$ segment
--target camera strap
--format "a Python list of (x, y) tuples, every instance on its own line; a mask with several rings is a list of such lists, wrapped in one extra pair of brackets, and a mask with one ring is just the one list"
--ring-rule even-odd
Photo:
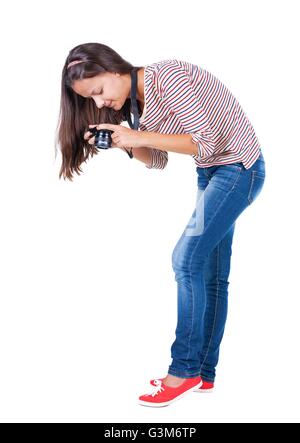
[[(131, 72), (131, 107), (133, 112), (134, 118), (134, 122), (132, 123), (131, 115), (130, 111), (128, 112), (127, 117), (127, 121), (131, 129), (137, 130), (139, 126), (139, 113), (138, 106), (136, 98), (137, 88), (137, 69), (139, 68), (133, 68)], [(124, 148), (131, 159), (132, 158), (133, 158), (132, 149), (131, 147), (129, 152), (126, 148)]]
[(137, 88), (137, 69), (139, 68), (133, 68), (131, 72), (131, 104), (134, 117), (134, 123), (132, 123), (131, 119), (131, 115), (129, 112), (127, 120), (131, 129), (135, 129), (137, 130), (139, 126), (139, 115), (138, 106), (136, 98)]
[[(133, 68), (130, 74), (131, 74), (131, 106), (133, 113), (134, 117), (134, 121), (132, 124), (131, 114), (130, 110), (127, 109), (126, 115), (127, 121), (131, 129), (133, 129), (137, 130), (139, 126), (139, 111), (137, 102), (136, 98), (137, 88), (137, 72), (138, 68), (134, 67), (136, 68)], [(133, 158), (132, 149), (131, 147), (129, 152), (126, 148), (122, 148), (126, 151), (130, 158)], [(96, 127), (92, 128), (89, 128), (88, 131), (90, 131), (94, 135), (97, 131)]]

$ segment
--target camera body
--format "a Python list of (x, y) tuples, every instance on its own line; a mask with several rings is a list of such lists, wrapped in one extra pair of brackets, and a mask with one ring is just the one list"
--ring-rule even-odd
[(111, 148), (112, 142), (111, 134), (114, 132), (110, 130), (99, 130), (95, 127), (87, 129), (92, 133), (92, 136), (95, 136), (95, 140), (94, 144), (96, 148), (105, 149)]

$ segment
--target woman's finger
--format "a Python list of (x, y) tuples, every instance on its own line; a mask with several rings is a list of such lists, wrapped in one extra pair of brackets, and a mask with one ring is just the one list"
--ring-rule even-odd
[(92, 133), (88, 131), (84, 133), (84, 139), (87, 140), (89, 139), (92, 134)]

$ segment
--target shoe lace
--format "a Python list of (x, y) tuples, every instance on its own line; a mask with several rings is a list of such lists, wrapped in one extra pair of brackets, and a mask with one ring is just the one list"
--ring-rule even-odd
[(154, 378), (153, 383), (155, 386), (153, 390), (147, 395), (152, 395), (150, 396), (154, 397), (160, 393), (161, 392), (165, 390), (163, 386), (162, 385), (162, 381)]

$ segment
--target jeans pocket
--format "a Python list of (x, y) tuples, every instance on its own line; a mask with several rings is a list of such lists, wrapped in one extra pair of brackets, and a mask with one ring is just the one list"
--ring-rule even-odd
[(243, 167), (239, 162), (234, 164), (228, 164), (222, 165), (215, 167), (209, 168), (208, 174), (209, 180), (212, 186), (217, 189), (227, 192), (232, 191), (236, 187), (238, 182), (240, 178)]
[(251, 178), (250, 187), (248, 195), (248, 202), (250, 206), (258, 196), (260, 193), (264, 184), (265, 178), (265, 173), (261, 171), (252, 171), (251, 174)]

